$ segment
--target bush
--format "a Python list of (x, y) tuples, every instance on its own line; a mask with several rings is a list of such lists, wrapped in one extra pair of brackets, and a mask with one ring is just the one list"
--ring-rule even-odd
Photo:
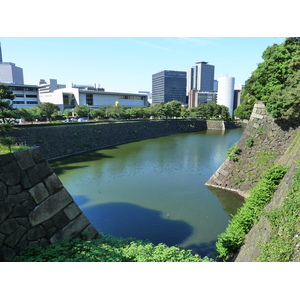
[(288, 168), (276, 164), (275, 166), (266, 171), (259, 182), (250, 192), (250, 196), (246, 198), (244, 204), (232, 218), (225, 232), (219, 235), (216, 247), (219, 257), (225, 260), (240, 248), (244, 240), (245, 236), (259, 219), (265, 206), (271, 199), (280, 181), (284, 176)]
[(248, 147), (252, 147), (254, 143), (254, 142), (253, 138), (247, 138), (246, 140), (246, 144)]
[(206, 257), (202, 259), (197, 255), (193, 255), (191, 250), (183, 250), (173, 246), (169, 247), (163, 244), (159, 244), (156, 246), (147, 241), (138, 240), (131, 238), (118, 238), (108, 235), (103, 235), (102, 238), (96, 240), (84, 241), (79, 239), (58, 241), (55, 243), (44, 248), (38, 246), (36, 247), (28, 248), (22, 252), (18, 258), (18, 261), (23, 262), (205, 262), (214, 261)]

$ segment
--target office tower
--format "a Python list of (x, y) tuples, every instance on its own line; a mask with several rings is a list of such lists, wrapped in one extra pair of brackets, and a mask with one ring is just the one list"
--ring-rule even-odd
[(0, 46), (0, 82), (2, 83), (15, 84), (24, 84), (23, 73), (23, 69), (18, 67), (13, 63), (9, 62), (3, 62), (2, 56), (1, 43)]
[(187, 74), (187, 94), (188, 94), (190, 90), (196, 90), (204, 92), (213, 92), (214, 90), (214, 72), (215, 66), (214, 66), (202, 61), (203, 62), (198, 62), (195, 64), (197, 65), (192, 68), (188, 69)]
[(182, 71), (165, 70), (158, 73), (152, 75), (152, 103), (154, 104), (162, 102), (166, 103), (174, 100), (179, 101), (183, 104), (186, 104), (186, 83), (187, 73)]
[(233, 116), (234, 98), (234, 88), (235, 78), (233, 77), (222, 77), (218, 79), (218, 93), (217, 104), (222, 105), (224, 105), (228, 107), (230, 115)]

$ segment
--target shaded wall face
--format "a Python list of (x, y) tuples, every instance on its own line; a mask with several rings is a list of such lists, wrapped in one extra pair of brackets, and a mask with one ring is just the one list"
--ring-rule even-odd
[(82, 238), (91, 239), (99, 237), (98, 233), (83, 214), (79, 208), (53, 171), (46, 160), (42, 150), (39, 146), (31, 149), (0, 156), (0, 261), (13, 261), (19, 252), (26, 247), (39, 245), (44, 246), (53, 243), (57, 240), (63, 239)]

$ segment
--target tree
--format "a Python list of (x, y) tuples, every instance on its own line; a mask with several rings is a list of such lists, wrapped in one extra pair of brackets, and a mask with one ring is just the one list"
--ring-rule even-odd
[(164, 102), (162, 102), (155, 104), (153, 107), (153, 115), (154, 117), (158, 117), (165, 116), (165, 106)]
[(116, 118), (123, 118), (123, 117), (125, 113), (125, 107), (122, 105), (112, 106), (114, 105), (110, 105), (106, 107), (106, 115), (107, 117)]
[(175, 117), (180, 117), (181, 113), (182, 102), (174, 100), (173, 101), (167, 102), (165, 105), (165, 116), (170, 118)]
[(93, 110), (90, 110), (90, 114), (91, 118), (96, 119), (101, 119), (105, 117), (105, 112), (106, 108), (104, 107), (100, 107), (95, 110), (91, 109)]
[(39, 108), (33, 107), (31, 108), (20, 108), (17, 110), (17, 114), (18, 118), (21, 118), (28, 122), (32, 122), (41, 117), (40, 113), (38, 109)]
[(0, 84), (0, 118), (2, 121), (2, 123), (7, 123), (11, 121), (11, 119), (15, 117), (15, 110), (12, 106), (12, 105), (9, 100), (13, 100), (15, 97), (15, 95), (9, 90), (8, 86), (1, 83)]
[(77, 114), (75, 115), (79, 118), (83, 118), (83, 117), (87, 118), (88, 117), (91, 110), (88, 106), (89, 105), (78, 105), (72, 110)]
[(60, 111), (60, 109), (58, 105), (52, 103), (46, 102), (44, 102), (39, 104), (38, 103), (37, 107), (41, 116), (44, 117), (45, 117), (49, 120), (51, 120), (53, 115), (59, 111)]
[[(300, 43), (299, 38), (288, 38), (281, 44), (275, 44), (269, 47), (262, 53), (263, 62), (259, 63), (256, 69), (252, 73), (251, 77), (246, 81), (244, 90), (242, 92), (242, 100), (244, 104), (235, 113), (236, 116), (250, 117), (249, 109), (252, 111), (255, 101), (263, 101), (267, 103), (271, 99), (272, 104), (267, 105), (267, 110), (274, 111), (276, 116), (280, 109), (285, 109), (283, 103), (276, 103), (276, 97), (272, 96), (273, 93), (278, 96), (278, 102), (282, 101), (281, 91), (288, 87), (288, 78), (300, 69)], [(252, 98), (251, 101), (245, 101), (243, 97), (245, 95)], [(247, 112), (243, 113), (243, 109), (247, 110)]]

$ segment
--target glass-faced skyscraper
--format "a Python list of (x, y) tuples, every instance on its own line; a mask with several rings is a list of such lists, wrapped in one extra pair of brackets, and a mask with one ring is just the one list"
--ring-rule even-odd
[(186, 104), (186, 72), (178, 71), (165, 70), (158, 73), (152, 75), (152, 103), (154, 104), (162, 102), (166, 103), (174, 100), (179, 101), (183, 104)]
[(190, 90), (195, 90), (205, 92), (213, 92), (214, 90), (214, 73), (215, 67), (214, 65), (210, 65), (206, 62), (202, 61), (203, 62), (197, 62), (196, 65), (188, 70), (187, 81), (187, 94), (188, 94)]

